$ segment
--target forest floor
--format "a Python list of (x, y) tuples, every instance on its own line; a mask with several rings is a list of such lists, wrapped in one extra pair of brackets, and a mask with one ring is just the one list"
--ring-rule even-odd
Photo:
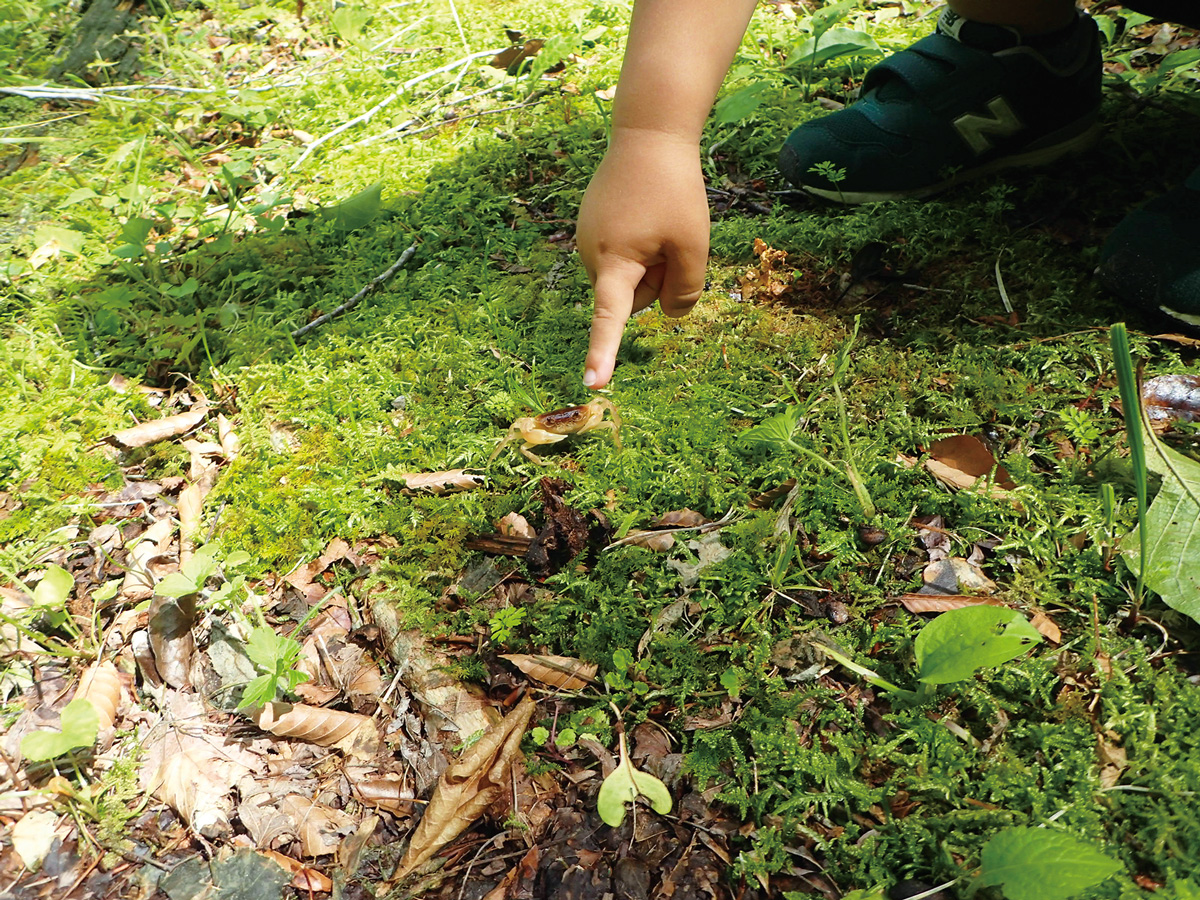
[[(72, 9), (48, 0), (10, 0), (0, 21), (0, 285), (0, 696), (0, 888), (13, 898), (198, 897), (653, 898), (1197, 898), (1200, 866), (1199, 633), (1185, 602), (1144, 589), (1128, 565), (1139, 512), (1108, 328), (1126, 320), (1143, 380), (1195, 386), (1199, 341), (1140, 319), (1102, 291), (1094, 275), (1103, 238), (1130, 208), (1181, 183), (1200, 159), (1200, 36), (1114, 7), (1095, 11), (1105, 33), (1104, 136), (1092, 150), (1046, 169), (995, 176), (934, 199), (839, 208), (790, 191), (774, 164), (789, 129), (850, 101), (870, 63), (933, 29), (937, 6), (909, 0), (842, 9), (837, 46), (812, 67), (814, 17), (802, 2), (760, 5), (702, 140), (713, 222), (708, 288), (695, 313), (677, 321), (650, 310), (631, 321), (606, 398), (622, 424), (537, 448), (541, 466), (502, 440), (517, 419), (589, 401), (581, 380), (592, 298), (572, 234), (579, 198), (603, 152), (629, 12), (625, 3), (444, 2), (314, 7), (215, 0), (138, 16), (136, 74), (120, 80), (101, 62), (47, 88), (43, 73), (72, 35)], [(1175, 420), (1163, 438), (1186, 458), (1197, 456), (1200, 424)]]

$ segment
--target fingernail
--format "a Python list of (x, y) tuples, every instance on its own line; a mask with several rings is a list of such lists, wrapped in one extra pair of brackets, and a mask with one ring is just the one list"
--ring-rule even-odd
[(597, 374), (592, 368), (587, 368), (583, 376), (583, 385), (589, 388), (594, 386), (597, 380)]

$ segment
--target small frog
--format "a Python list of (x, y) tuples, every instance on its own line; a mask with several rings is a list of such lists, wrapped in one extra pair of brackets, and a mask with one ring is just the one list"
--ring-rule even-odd
[[(580, 434), (599, 429), (611, 429), (616, 447), (621, 448), (619, 431), (621, 426), (620, 418), (613, 404), (607, 398), (597, 397), (586, 404), (543, 413), (536, 416), (519, 418), (511, 425), (506, 436), (496, 448), (488, 461), (494, 460), (509, 443), (519, 440), (523, 441), (520, 451), (533, 462), (540, 465), (546, 462), (530, 451), (533, 446), (556, 443), (573, 434)], [(605, 411), (611, 414), (611, 420), (605, 420)]]

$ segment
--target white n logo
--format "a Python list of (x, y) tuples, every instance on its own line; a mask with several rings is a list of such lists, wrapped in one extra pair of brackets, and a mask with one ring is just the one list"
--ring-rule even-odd
[(988, 115), (966, 113), (953, 120), (953, 125), (974, 153), (978, 155), (985, 153), (993, 147), (989, 135), (1009, 137), (1023, 129), (1023, 125), (1007, 102), (1003, 97), (997, 96), (987, 103)]

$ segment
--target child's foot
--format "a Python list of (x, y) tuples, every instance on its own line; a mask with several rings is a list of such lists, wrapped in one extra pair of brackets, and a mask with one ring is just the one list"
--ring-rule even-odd
[(1041, 165), (1088, 146), (1096, 134), (1101, 82), (1101, 60), (1096, 25), (1081, 13), (1072, 24), (1052, 34), (1025, 40), (1013, 29), (967, 21), (947, 10), (942, 13), (936, 33), (883, 61), (867, 74), (860, 99), (848, 108), (802, 125), (789, 136), (780, 155), (780, 169), (790, 182), (815, 195), (846, 203), (929, 196), (956, 183), (1007, 167)]
[(1200, 168), (1197, 168), (1181, 188), (1158, 198), (1129, 214), (1112, 232), (1102, 250), (1101, 277), (1107, 287), (1126, 302), (1157, 314), (1164, 314), (1187, 327), (1200, 328)]

